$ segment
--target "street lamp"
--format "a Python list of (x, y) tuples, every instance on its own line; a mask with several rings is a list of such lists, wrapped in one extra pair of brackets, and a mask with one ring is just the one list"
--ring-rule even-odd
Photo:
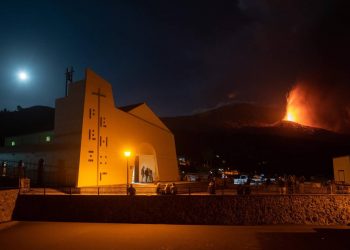
[(129, 181), (128, 179), (129, 175), (129, 171), (128, 160), (131, 154), (131, 152), (130, 151), (126, 151), (125, 150), (124, 155), (126, 158), (127, 162), (126, 169), (127, 167), (126, 178), (126, 195), (128, 195), (128, 191)]

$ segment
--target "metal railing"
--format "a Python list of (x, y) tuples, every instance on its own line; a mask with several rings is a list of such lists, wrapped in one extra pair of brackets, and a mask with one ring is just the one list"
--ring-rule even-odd
[[(304, 185), (297, 187), (292, 187), (280, 188), (277, 184), (263, 185), (245, 185), (234, 185), (232, 184), (224, 186), (216, 186), (214, 192), (209, 192), (207, 182), (193, 182), (189, 183), (176, 183), (176, 194), (179, 195), (293, 195), (328, 194), (350, 194), (350, 186), (346, 185), (316, 185), (313, 183), (305, 183)], [(36, 187), (24, 186), (19, 186), (19, 193), (25, 195), (127, 195), (127, 189), (125, 184), (123, 185), (92, 187), (81, 187), (81, 188), (66, 186), (67, 187), (59, 186)], [(152, 184), (133, 184), (136, 195), (160, 195), (157, 191), (156, 185)], [(161, 183), (161, 189), (165, 189), (165, 183)]]
[[(74, 175), (71, 171), (66, 168), (59, 168), (56, 166), (45, 164), (40, 172), (38, 163), (28, 162), (24, 162), (24, 167), (21, 169), (18, 161), (4, 160), (0, 159), (1, 163), (6, 162), (6, 170), (3, 165), (0, 168), (0, 188), (19, 188), (19, 193), (24, 194), (49, 195), (51, 194), (70, 195), (126, 195), (127, 191), (126, 185), (120, 185), (93, 187), (76, 188), (72, 186)], [(218, 182), (215, 187), (215, 192), (209, 192), (208, 187), (208, 181), (203, 181), (199, 182), (176, 182), (177, 195), (206, 195), (210, 194), (221, 195), (276, 195), (313, 194), (350, 194), (350, 185), (341, 184), (313, 182), (298, 183), (281, 187), (276, 183), (267, 184), (265, 183), (252, 183), (249, 185), (236, 185), (226, 182)], [(134, 184), (136, 191), (136, 195), (156, 195), (156, 184), (151, 184), (141, 183), (139, 184)], [(29, 179), (30, 184), (20, 183), (23, 177)], [(161, 189), (165, 188), (166, 183), (161, 183)]]
[[(21, 167), (19, 161), (0, 159), (0, 187), (14, 187), (18, 186), (18, 179), (25, 177), (31, 179), (31, 186), (50, 186), (55, 185), (58, 183), (63, 186), (68, 186), (72, 184), (76, 178), (75, 175), (75, 170), (70, 168), (64, 167), (60, 167), (56, 165), (44, 164), (40, 167), (38, 162), (23, 161)], [(6, 165), (3, 164), (6, 163)]]

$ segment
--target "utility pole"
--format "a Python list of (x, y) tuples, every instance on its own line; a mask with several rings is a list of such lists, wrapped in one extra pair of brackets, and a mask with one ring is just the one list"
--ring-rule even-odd
[(74, 71), (72, 66), (71, 66), (69, 71), (69, 69), (67, 66), (65, 74), (66, 78), (65, 93), (66, 98), (68, 95), (68, 84), (73, 82), (73, 75)]

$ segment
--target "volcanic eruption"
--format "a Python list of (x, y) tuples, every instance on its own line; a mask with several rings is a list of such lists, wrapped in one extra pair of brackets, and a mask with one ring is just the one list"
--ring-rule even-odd
[(348, 133), (349, 129), (350, 105), (348, 100), (346, 97), (348, 91), (341, 91), (341, 89), (336, 87), (332, 88), (325, 87), (324, 85), (319, 85), (302, 82), (298, 82), (287, 95), (287, 102), (285, 115), (283, 119), (285, 121), (294, 122), (302, 125), (330, 130), (337, 132), (343, 132)]
[(319, 125), (314, 121), (313, 116), (313, 111), (311, 106), (312, 102), (310, 102), (310, 98), (312, 98), (305, 89), (305, 87), (301, 84), (297, 85), (287, 94), (287, 103), (285, 116), (283, 120), (298, 123), (302, 125), (310, 126), (315, 127), (319, 127)]

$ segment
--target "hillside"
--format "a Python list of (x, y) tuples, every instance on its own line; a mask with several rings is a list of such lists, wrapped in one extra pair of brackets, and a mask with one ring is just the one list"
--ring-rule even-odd
[(168, 117), (162, 119), (173, 130), (194, 130), (227, 129), (246, 127), (255, 127), (268, 126), (282, 119), (285, 111), (267, 107), (244, 103), (235, 104), (219, 107), (219, 108), (196, 114), (190, 116)]
[(223, 107), (203, 113), (190, 116), (163, 118), (164, 123), (175, 133), (178, 155), (182, 155), (191, 159), (192, 165), (192, 170), (198, 169), (204, 162), (216, 167), (229, 167), (248, 172), (257, 172), (286, 174), (290, 173), (301, 174), (309, 176), (314, 175), (332, 176), (332, 157), (350, 153), (350, 136), (336, 133), (322, 129), (304, 126), (291, 122), (281, 121), (284, 111), (247, 104), (237, 104)]
[(21, 108), (16, 111), (0, 111), (0, 145), (3, 145), (5, 137), (32, 133), (49, 130), (53, 130), (54, 126), (54, 115), (55, 111), (53, 108), (42, 106), (35, 106), (28, 108)]

